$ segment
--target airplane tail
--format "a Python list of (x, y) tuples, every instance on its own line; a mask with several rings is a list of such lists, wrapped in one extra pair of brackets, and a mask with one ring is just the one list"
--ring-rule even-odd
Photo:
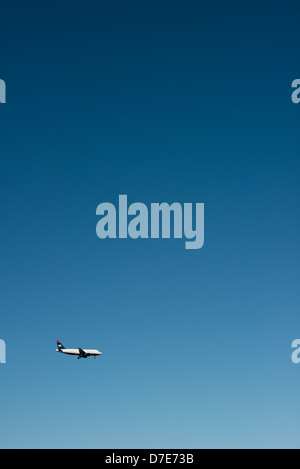
[(57, 342), (57, 346), (58, 350), (64, 349), (65, 348), (62, 343), (58, 340), (55, 342)]

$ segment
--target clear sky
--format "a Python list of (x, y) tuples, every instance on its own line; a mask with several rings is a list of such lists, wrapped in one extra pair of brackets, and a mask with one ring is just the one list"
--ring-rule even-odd
[[(0, 104), (1, 250), (0, 338), (6, 341), (8, 363), (0, 365), (0, 448), (300, 448), (299, 367), (291, 362), (291, 341), (300, 337), (299, 296), (300, 106), (291, 102), (291, 82), (299, 76), (299, 1), (150, 1), (15, 1), (1, 4), (0, 55), (0, 78), (7, 82), (7, 104)], [(185, 250), (184, 240), (164, 239), (99, 239), (96, 235), (96, 206), (103, 201), (117, 204), (119, 194), (127, 194), (129, 202), (205, 203), (205, 244), (201, 250)], [(67, 347), (99, 348), (103, 357), (80, 360), (55, 353), (57, 338)]]

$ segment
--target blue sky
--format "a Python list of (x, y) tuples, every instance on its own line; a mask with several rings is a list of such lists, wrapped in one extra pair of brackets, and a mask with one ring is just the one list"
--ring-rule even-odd
[[(299, 2), (173, 2), (83, 2), (66, 0), (62, 2), (12, 2), (1, 8), (0, 78), (7, 82), (7, 104), (0, 106), (1, 140), (1, 305), (0, 337), (7, 345), (7, 364), (0, 364), (0, 448), (218, 448), (245, 447), (299, 448), (299, 368), (291, 362), (291, 342), (300, 335), (299, 256), (299, 107), (291, 102), (291, 82), (299, 76)], [(102, 202), (117, 203), (119, 194), (128, 194), (128, 202), (205, 202), (205, 245), (199, 251), (185, 250), (183, 239), (100, 240), (96, 235), (96, 206)], [(65, 346), (99, 348), (104, 354), (99, 359), (80, 360), (55, 354), (55, 339), (60, 339)]]

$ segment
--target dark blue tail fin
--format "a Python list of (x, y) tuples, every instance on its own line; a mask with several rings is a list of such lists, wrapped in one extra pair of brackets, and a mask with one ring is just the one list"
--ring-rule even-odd
[(56, 341), (57, 343), (57, 347), (60, 351), (60, 349), (64, 349), (65, 348), (62, 343), (58, 340)]

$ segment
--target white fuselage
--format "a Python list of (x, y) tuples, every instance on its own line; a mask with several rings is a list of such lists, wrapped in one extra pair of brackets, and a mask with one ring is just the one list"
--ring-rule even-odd
[[(56, 349), (57, 352), (62, 353), (73, 355), (80, 355), (80, 353), (79, 349), (69, 349), (63, 348), (65, 349)], [(84, 353), (88, 356), (93, 356), (102, 355), (102, 354), (99, 350), (89, 349), (82, 349)]]

